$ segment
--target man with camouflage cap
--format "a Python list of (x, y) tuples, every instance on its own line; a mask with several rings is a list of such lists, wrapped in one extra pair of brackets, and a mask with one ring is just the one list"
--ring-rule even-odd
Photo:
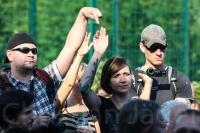
[[(167, 39), (165, 31), (159, 26), (154, 24), (150, 24), (150, 25), (144, 28), (141, 34), (141, 41), (139, 45), (141, 52), (144, 54), (145, 58), (145, 62), (143, 66), (139, 67), (133, 71), (134, 85), (134, 92), (139, 96), (144, 93), (147, 93), (148, 98), (160, 104), (168, 100), (178, 98), (180, 97), (185, 98), (192, 98), (191, 84), (187, 77), (186, 76), (170, 66), (164, 64), (165, 55), (168, 47)], [(144, 73), (153, 79), (153, 82), (151, 90), (144, 90), (143, 87), (143, 83), (141, 79), (139, 78), (138, 73)]]

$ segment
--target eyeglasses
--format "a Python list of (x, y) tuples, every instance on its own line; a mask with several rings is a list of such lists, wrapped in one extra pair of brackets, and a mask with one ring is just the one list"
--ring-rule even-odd
[(25, 54), (29, 53), (30, 51), (34, 54), (37, 54), (37, 48), (31, 48), (24, 47), (20, 48), (13, 49), (10, 51), (18, 51)]
[(167, 47), (168, 46), (164, 46), (158, 43), (153, 44), (149, 49), (148, 47), (144, 45), (146, 49), (147, 49), (152, 53), (156, 51), (158, 49), (162, 50), (160, 51), (165, 51), (165, 50)]

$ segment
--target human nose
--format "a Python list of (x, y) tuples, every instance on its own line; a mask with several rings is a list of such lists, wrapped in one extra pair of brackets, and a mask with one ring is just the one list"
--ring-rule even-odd
[(157, 53), (155, 54), (161, 55), (162, 51), (159, 49), (158, 48), (155, 52)]
[(125, 82), (126, 81), (126, 77), (123, 75), (121, 75), (120, 78), (120, 82)]

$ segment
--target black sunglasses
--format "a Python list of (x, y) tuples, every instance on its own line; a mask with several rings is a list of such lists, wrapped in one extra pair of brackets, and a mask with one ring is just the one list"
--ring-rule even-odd
[(13, 51), (18, 51), (25, 54), (29, 53), (30, 51), (34, 54), (37, 54), (37, 48), (30, 48), (25, 47), (21, 48), (18, 48), (10, 50)]
[(154, 44), (149, 48), (148, 47), (144, 45), (146, 49), (147, 49), (152, 53), (156, 51), (158, 49), (162, 50), (160, 51), (165, 51), (166, 47), (167, 49), (167, 45), (165, 46), (161, 45), (163, 44), (156, 43)]

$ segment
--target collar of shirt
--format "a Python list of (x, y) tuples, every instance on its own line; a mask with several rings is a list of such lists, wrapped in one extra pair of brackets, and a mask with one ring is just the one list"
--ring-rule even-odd
[(13, 84), (12, 85), (16, 87), (17, 90), (18, 87), (17, 86), (21, 85), (27, 88), (29, 88), (31, 82), (36, 79), (36, 77), (32, 75), (31, 78), (28, 83), (24, 83), (17, 79), (13, 76), (12, 77), (11, 73), (9, 73), (8, 76), (9, 81)]

